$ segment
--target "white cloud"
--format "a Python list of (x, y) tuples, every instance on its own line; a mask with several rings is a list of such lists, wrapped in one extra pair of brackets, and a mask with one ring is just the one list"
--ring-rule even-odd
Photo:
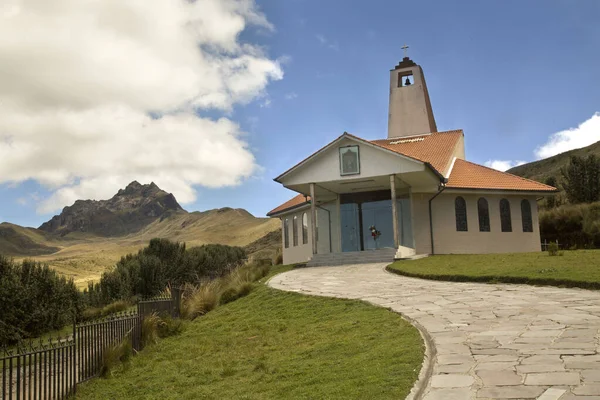
[(260, 108), (270, 108), (271, 106), (271, 99), (268, 97), (266, 97), (260, 104)]
[(269, 32), (274, 29), (251, 0), (154, 0), (151, 7), (143, 0), (106, 0), (100, 1), (60, 0), (3, 0), (0, 9), (0, 167), (0, 183), (13, 183), (33, 179), (51, 190), (53, 195), (39, 204), (38, 212), (45, 213), (55, 211), (79, 198), (107, 198), (134, 179), (143, 182), (154, 181), (185, 204), (195, 200), (194, 185), (217, 187), (238, 184), (258, 169), (237, 123), (227, 119), (213, 120), (197, 116), (202, 109), (230, 111), (234, 104), (245, 104), (265, 94), (269, 82), (283, 77), (280, 61), (269, 58), (260, 46), (239, 42), (239, 34), (251, 24)]
[(526, 161), (501, 160), (487, 160), (489, 161), (485, 162), (485, 166), (501, 171), (505, 171), (516, 166), (522, 165), (526, 163)]
[(288, 100), (292, 100), (298, 97), (298, 94), (294, 92), (290, 92), (290, 93), (285, 94), (285, 99)]
[(316, 37), (316, 38), (322, 46), (324, 46), (335, 51), (339, 51), (340, 50), (339, 45), (336, 41), (332, 41), (326, 38), (323, 34), (318, 34), (314, 36)]
[(546, 143), (535, 149), (535, 154), (538, 159), (546, 158), (567, 151), (588, 146), (600, 140), (600, 112), (596, 112), (591, 118), (583, 122), (576, 128), (572, 128), (552, 134)]

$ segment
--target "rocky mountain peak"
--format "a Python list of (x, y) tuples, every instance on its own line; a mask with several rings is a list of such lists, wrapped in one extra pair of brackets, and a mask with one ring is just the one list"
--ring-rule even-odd
[(119, 190), (115, 196), (107, 200), (78, 200), (71, 206), (65, 207), (62, 212), (40, 226), (40, 230), (64, 235), (74, 232), (85, 232), (103, 236), (119, 236), (135, 232), (158, 219), (162, 219), (174, 213), (185, 213), (173, 195), (162, 190), (153, 181), (149, 184), (141, 184), (134, 180), (124, 188)]

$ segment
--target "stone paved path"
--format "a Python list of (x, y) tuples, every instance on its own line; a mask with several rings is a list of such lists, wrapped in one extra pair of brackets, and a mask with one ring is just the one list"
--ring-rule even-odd
[(268, 284), (274, 288), (310, 294), (366, 300), (377, 305), (390, 308), (414, 320), (427, 330), (434, 342), (436, 354), (433, 359), (433, 374), (425, 389), (423, 398), (429, 400), (499, 399), (585, 400), (600, 399), (600, 356), (598, 338), (600, 326), (600, 292), (572, 289), (518, 285), (495, 285), (428, 281), (403, 277), (385, 272), (383, 263), (351, 266), (303, 268), (275, 276)]

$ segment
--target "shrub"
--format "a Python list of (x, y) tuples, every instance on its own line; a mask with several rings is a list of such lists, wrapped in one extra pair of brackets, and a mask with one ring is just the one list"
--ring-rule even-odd
[(221, 282), (217, 280), (213, 280), (196, 286), (194, 285), (187, 285), (184, 289), (182, 298), (181, 317), (183, 318), (192, 320), (199, 316), (203, 315), (215, 308), (219, 303), (221, 291)]
[(276, 265), (282, 265), (283, 263), (283, 256), (280, 252), (276, 257), (274, 263)]
[(57, 273), (46, 265), (26, 259), (20, 263), (0, 255), (0, 346), (13, 344), (20, 340), (36, 337), (48, 331), (60, 329), (72, 322), (74, 317), (80, 315), (83, 308), (82, 298), (72, 279), (67, 279)]
[(160, 338), (164, 338), (177, 335), (181, 333), (184, 328), (183, 321), (180, 319), (174, 319), (168, 316), (163, 318), (162, 317), (158, 327), (158, 335)]
[(158, 340), (159, 336), (159, 326), (162, 321), (161, 320), (157, 313), (153, 313), (150, 315), (145, 317), (142, 322), (141, 333), (141, 342), (142, 348), (146, 347), (146, 346), (155, 344)]
[(134, 296), (151, 297), (159, 294), (169, 285), (181, 286), (188, 282), (196, 284), (207, 279), (214, 279), (222, 276), (241, 264), (246, 256), (243, 248), (212, 244), (192, 248), (188, 250), (184, 244), (163, 239), (152, 239), (147, 247), (141, 250), (136, 254), (129, 254), (121, 258), (112, 271), (104, 273), (99, 283), (90, 283), (85, 291), (85, 298), (88, 305), (98, 307), (116, 300), (130, 299)]
[(548, 246), (548, 252), (550, 256), (555, 256), (559, 255), (559, 247), (557, 243), (555, 242), (551, 242)]
[(126, 339), (120, 343), (109, 346), (104, 352), (102, 362), (102, 366), (100, 372), (100, 376), (107, 377), (112, 370), (117, 366), (123, 363), (128, 361), (133, 352), (131, 342), (129, 339)]
[(253, 290), (254, 286), (252, 282), (240, 282), (236, 284), (231, 286), (230, 286), (221, 294), (220, 299), (220, 304), (226, 304), (230, 302), (234, 301), (249, 294)]

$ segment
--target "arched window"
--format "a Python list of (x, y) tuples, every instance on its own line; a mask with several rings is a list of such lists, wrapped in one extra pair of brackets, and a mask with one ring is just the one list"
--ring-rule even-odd
[(501, 228), (502, 232), (512, 232), (511, 212), (510, 207), (510, 202), (506, 199), (500, 199), (500, 208)]
[(304, 213), (302, 215), (302, 243), (304, 244), (308, 244), (308, 220), (307, 215), (308, 214)]
[(531, 207), (530, 201), (525, 199), (521, 201), (521, 210), (522, 222), (523, 232), (533, 232), (533, 225)]
[(298, 246), (298, 225), (297, 220), (298, 220), (297, 216), (294, 216), (293, 219), (292, 227), (293, 231), (292, 233), (293, 241), (293, 247)]
[(285, 248), (289, 248), (289, 219), (287, 218), (285, 219), (284, 220), (284, 228), (283, 226), (284, 234), (284, 246)]
[(490, 221), (488, 203), (485, 198), (479, 198), (478, 203), (479, 228), (480, 232), (490, 232)]
[(455, 198), (455, 206), (456, 228), (457, 231), (468, 231), (467, 216), (466, 202), (463, 197), (459, 196)]

